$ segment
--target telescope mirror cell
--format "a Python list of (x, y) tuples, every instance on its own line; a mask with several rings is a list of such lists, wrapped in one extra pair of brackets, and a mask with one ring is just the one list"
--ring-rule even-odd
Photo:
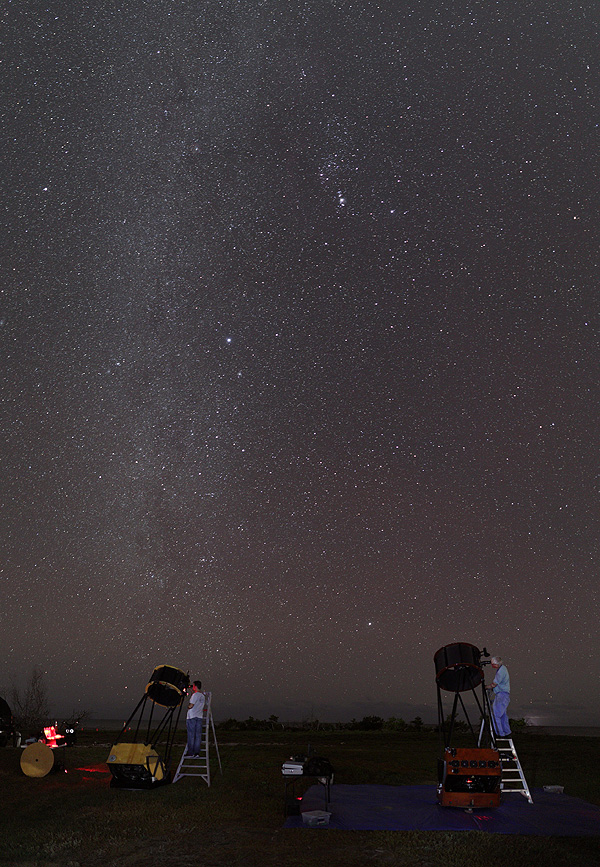
[(441, 689), (453, 692), (459, 692), (474, 689), (483, 682), (484, 676), (480, 661), (481, 653), (478, 648), (471, 644), (465, 643), (454, 643), (441, 648), (434, 654), (434, 662), (436, 670), (436, 682)]
[(155, 668), (145, 691), (149, 698), (158, 705), (169, 708), (175, 708), (180, 705), (189, 686), (189, 676), (180, 669), (170, 666), (163, 665)]

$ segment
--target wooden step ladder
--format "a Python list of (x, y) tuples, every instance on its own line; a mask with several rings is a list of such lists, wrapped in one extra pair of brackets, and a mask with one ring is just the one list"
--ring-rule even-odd
[(173, 779), (173, 783), (185, 776), (192, 776), (201, 777), (210, 787), (210, 736), (211, 730), (221, 775), (222, 768), (211, 708), (212, 692), (205, 692), (205, 703), (203, 711), (202, 745), (200, 755), (191, 757), (187, 752), (187, 742), (177, 769)]
[(534, 803), (521, 765), (512, 738), (495, 736), (495, 748), (499, 751), (502, 770), (501, 785), (502, 792), (517, 792), (522, 794), (530, 803)]

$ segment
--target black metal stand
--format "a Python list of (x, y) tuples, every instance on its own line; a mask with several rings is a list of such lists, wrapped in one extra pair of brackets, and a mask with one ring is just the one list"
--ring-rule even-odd
[(445, 720), (442, 698), (442, 692), (438, 683), (437, 688), (438, 714), (438, 725), (441, 744), (445, 749), (451, 745), (459, 703), (465, 717), (469, 730), (476, 742), (476, 746), (494, 746), (494, 734), (491, 710), (489, 700), (484, 683), (481, 683), (481, 699), (477, 693), (477, 688), (474, 687), (467, 691), (471, 692), (480, 715), (480, 726), (479, 733), (476, 733), (462, 696), (462, 691), (455, 691), (449, 722)]
[[(174, 738), (181, 714), (182, 702), (176, 707), (167, 708), (162, 718), (152, 732), (152, 726), (155, 704), (150, 700), (150, 713), (145, 726), (146, 730), (143, 742), (155, 749), (161, 737), (166, 737), (166, 746), (163, 760), (165, 767), (169, 769)], [(115, 740), (115, 744), (121, 743), (133, 719), (139, 711), (135, 732), (132, 739), (133, 742), (138, 742), (144, 714), (149, 697), (146, 693), (140, 701)], [(175, 710), (177, 714), (174, 722)]]

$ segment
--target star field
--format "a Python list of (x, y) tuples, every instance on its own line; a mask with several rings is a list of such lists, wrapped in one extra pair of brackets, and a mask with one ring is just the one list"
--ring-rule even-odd
[(435, 650), (454, 641), (468, 641), (505, 657), (514, 687), (510, 715), (556, 724), (593, 724), (598, 716), (590, 681), (598, 653), (598, 292), (600, 85), (597, 51), (600, 15), (594, 2), (343, 3), (339, 0), (305, 0), (288, 8), (270, 0), (80, 4), (9, 3), (2, 14), (2, 254), (0, 280), (1, 581), (4, 613), (2, 685), (42, 664), (58, 714), (79, 703), (99, 716), (125, 713), (157, 664), (187, 668), (215, 692), (215, 714), (347, 719), (369, 714), (435, 717)]

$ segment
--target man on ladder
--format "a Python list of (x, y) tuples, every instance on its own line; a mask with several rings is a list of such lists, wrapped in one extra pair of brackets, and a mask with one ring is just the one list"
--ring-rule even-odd
[(199, 757), (202, 749), (202, 729), (205, 700), (205, 696), (202, 690), (202, 686), (201, 681), (195, 680), (192, 686), (193, 691), (188, 706), (186, 722), (187, 732), (187, 747), (186, 752), (189, 757)]
[(494, 743), (499, 752), (502, 771), (502, 792), (518, 792), (525, 796), (531, 804), (533, 801), (512, 737), (507, 711), (510, 700), (510, 680), (508, 671), (500, 656), (493, 656), (490, 663), (495, 671), (493, 682), (485, 688), (494, 692), (494, 699), (491, 711), (494, 735)]
[[(209, 742), (211, 730), (220, 770), (222, 770), (211, 707), (212, 695), (210, 691), (202, 692), (200, 680), (193, 683), (193, 693), (190, 698), (186, 723), (188, 734), (188, 739), (172, 782), (177, 782), (182, 776), (200, 776), (210, 787), (210, 769)], [(198, 712), (199, 716), (191, 715)]]
[(496, 734), (500, 737), (508, 737), (512, 734), (507, 714), (507, 710), (510, 700), (510, 680), (508, 671), (500, 657), (494, 656), (491, 660), (492, 667), (495, 671), (494, 679), (491, 685), (486, 688), (493, 690), (494, 696), (493, 708), (494, 726)]

